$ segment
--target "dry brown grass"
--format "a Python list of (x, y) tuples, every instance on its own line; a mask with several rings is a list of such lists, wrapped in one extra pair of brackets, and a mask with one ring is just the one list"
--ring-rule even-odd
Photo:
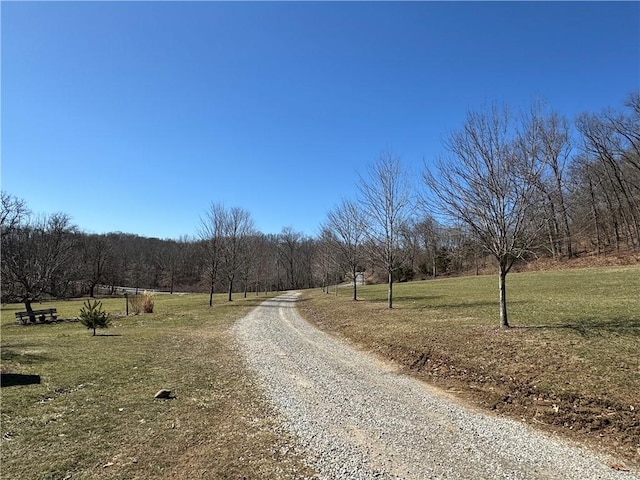
[[(65, 322), (49, 325), (16, 326), (11, 316), (21, 306), (5, 306), (2, 311), (2, 371), (41, 375), (42, 384), (2, 387), (2, 479), (129, 478), (144, 479), (173, 478), (180, 479), (295, 478), (307, 469), (291, 447), (292, 440), (279, 431), (274, 413), (266, 403), (254, 378), (249, 374), (234, 347), (230, 325), (264, 298), (251, 298), (230, 303), (221, 301), (211, 309), (207, 306), (208, 296), (155, 296), (155, 313), (115, 318), (112, 327), (93, 338), (80, 323)], [(63, 319), (76, 315), (82, 302), (55, 303)], [(104, 300), (105, 310), (120, 315), (125, 305), (122, 300)], [(156, 401), (153, 396), (161, 387), (171, 389), (174, 399)]]

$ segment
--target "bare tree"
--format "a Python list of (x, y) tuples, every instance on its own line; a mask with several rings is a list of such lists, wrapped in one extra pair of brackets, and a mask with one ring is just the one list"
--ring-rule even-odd
[(3, 295), (16, 298), (25, 305), (26, 311), (30, 313), (31, 320), (34, 321), (32, 303), (39, 300), (46, 294), (54, 295), (57, 288), (56, 283), (67, 277), (68, 265), (73, 264), (74, 248), (73, 240), (76, 229), (72, 227), (68, 216), (59, 213), (27, 221), (7, 232), (2, 234), (2, 273)]
[(207, 213), (201, 220), (201, 224), (199, 234), (202, 243), (206, 265), (206, 274), (209, 286), (209, 307), (213, 306), (213, 297), (220, 264), (223, 237), (224, 233), (225, 211), (224, 205), (219, 203), (216, 204), (212, 203)]
[(248, 238), (255, 233), (254, 223), (249, 212), (239, 207), (234, 207), (229, 210), (224, 212), (222, 246), (220, 259), (222, 270), (226, 276), (228, 289), (228, 301), (232, 301), (232, 295), (235, 277), (242, 272), (244, 265), (250, 261), (249, 254)]
[(246, 299), (248, 291), (251, 285), (253, 285), (257, 296), (260, 283), (260, 270), (262, 265), (261, 256), (266, 255), (264, 244), (264, 236), (256, 231), (244, 239), (242, 252), (246, 260), (241, 263), (239, 270), (240, 278), (243, 285), (243, 295)]
[(340, 275), (338, 271), (339, 266), (338, 259), (336, 254), (335, 245), (338, 241), (333, 232), (325, 227), (321, 227), (320, 235), (316, 242), (316, 252), (314, 266), (317, 273), (316, 277), (318, 278), (323, 291), (328, 295), (330, 282), (335, 279), (337, 286), (338, 280)]
[(573, 252), (569, 213), (566, 197), (565, 171), (569, 160), (572, 149), (570, 138), (568, 121), (553, 110), (547, 113), (543, 102), (534, 102), (530, 113), (523, 118), (519, 147), (524, 150), (523, 154), (530, 155), (537, 163), (538, 177), (531, 180), (540, 190), (545, 199), (543, 206), (546, 213), (545, 217), (547, 221), (551, 252), (554, 257), (564, 253), (569, 258), (573, 256)]
[[(299, 287), (301, 282), (300, 273), (300, 251), (303, 241), (303, 237), (302, 233), (294, 231), (292, 227), (284, 227), (277, 238), (278, 254), (278, 263), (283, 267), (286, 277), (286, 288), (294, 289)], [(282, 285), (277, 288), (281, 289)]]
[(93, 299), (95, 292), (95, 288), (105, 278), (111, 256), (111, 246), (107, 238), (103, 235), (84, 235), (82, 238), (82, 254), (83, 276), (88, 284), (89, 296)]
[(449, 154), (436, 160), (434, 172), (426, 168), (423, 177), (432, 201), (442, 213), (455, 221), (460, 221), (467, 225), (487, 250), (496, 258), (499, 268), (500, 323), (502, 327), (509, 327), (506, 294), (506, 277), (516, 259), (522, 258), (537, 238), (541, 226), (539, 217), (535, 214), (539, 206), (539, 192), (530, 180), (537, 177), (536, 164), (518, 149), (515, 131), (511, 126), (507, 109), (494, 105), (486, 112), (468, 112), (465, 124), (462, 129), (451, 134), (444, 145)]
[(329, 212), (323, 230), (327, 232), (323, 237), (334, 252), (339, 264), (351, 275), (353, 282), (353, 301), (357, 300), (357, 274), (363, 264), (362, 251), (362, 244), (366, 230), (366, 225), (364, 213), (357, 203), (347, 200), (343, 200), (336, 207)]
[(440, 227), (432, 215), (426, 215), (423, 220), (415, 224), (414, 228), (421, 241), (422, 247), (426, 253), (427, 260), (424, 264), (425, 273), (428, 269), (433, 279), (438, 275), (437, 263), (437, 252), (439, 245)]
[(156, 261), (159, 266), (161, 277), (161, 285), (169, 287), (170, 294), (174, 293), (175, 285), (180, 283), (180, 273), (184, 266), (188, 245), (187, 240), (181, 238), (177, 240), (163, 240), (156, 253)]
[(367, 229), (366, 233), (369, 241), (372, 246), (371, 253), (373, 261), (385, 269), (388, 279), (388, 308), (393, 308), (393, 272), (399, 267), (402, 262), (401, 238), (400, 231), (411, 215), (414, 206), (412, 200), (409, 179), (398, 157), (385, 153), (370, 167), (366, 178), (360, 177), (359, 188), (363, 210), (366, 216)]
[(0, 227), (2, 234), (16, 228), (26, 220), (30, 214), (30, 212), (23, 200), (2, 191), (0, 194)]
[(630, 114), (619, 113), (609, 109), (599, 114), (584, 113), (577, 118), (576, 125), (582, 139), (581, 149), (583, 154), (598, 171), (600, 176), (601, 193), (610, 205), (608, 214), (616, 218), (611, 219), (616, 222), (616, 243), (618, 248), (619, 237), (625, 236), (627, 243), (630, 247), (640, 248), (640, 109), (638, 105), (640, 93), (633, 93), (626, 104), (631, 110)]

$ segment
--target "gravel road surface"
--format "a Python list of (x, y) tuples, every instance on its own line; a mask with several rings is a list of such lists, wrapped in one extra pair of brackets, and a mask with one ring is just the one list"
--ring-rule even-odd
[(282, 416), (284, 427), (298, 438), (308, 464), (316, 470), (319, 479), (608, 479), (640, 479), (639, 473), (619, 471), (610, 467), (614, 461), (540, 433), (523, 424), (478, 412), (461, 404), (440, 391), (399, 372), (392, 366), (320, 331), (302, 319), (294, 308), (298, 293), (289, 293), (265, 302), (236, 324), (235, 333), (240, 349), (264, 386), (268, 399)]

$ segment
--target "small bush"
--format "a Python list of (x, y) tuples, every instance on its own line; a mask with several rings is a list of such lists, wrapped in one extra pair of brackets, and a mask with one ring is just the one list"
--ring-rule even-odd
[(153, 313), (154, 305), (153, 297), (153, 293), (145, 291), (140, 295), (136, 295), (129, 298), (129, 303), (134, 314), (137, 315), (141, 313)]
[(145, 314), (146, 313), (153, 313), (154, 305), (153, 297), (153, 293), (147, 292), (149, 291), (144, 291), (142, 295), (142, 308)]
[(96, 300), (92, 302), (88, 299), (84, 304), (80, 311), (80, 321), (87, 329), (93, 329), (93, 335), (96, 336), (96, 328), (108, 328), (110, 324), (110, 319), (108, 314), (102, 310), (102, 303)]

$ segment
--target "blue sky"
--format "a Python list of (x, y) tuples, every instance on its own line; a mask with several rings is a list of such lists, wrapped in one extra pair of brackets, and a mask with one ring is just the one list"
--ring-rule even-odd
[(422, 165), (443, 152), (442, 141), (447, 133), (461, 126), (467, 111), (497, 100), (516, 110), (526, 108), (536, 96), (546, 99), (549, 105), (572, 120), (579, 112), (621, 107), (628, 93), (640, 87), (640, 2), (631, 2), (171, 2), (5, 2), (1, 2), (2, 44), (2, 190), (24, 199), (35, 213), (65, 212), (84, 231), (99, 233), (118, 231), (165, 239), (196, 235), (201, 217), (213, 201), (249, 210), (260, 232), (277, 234), (285, 226), (312, 236), (341, 198), (355, 198), (357, 180), (384, 150), (396, 154), (417, 177)]

